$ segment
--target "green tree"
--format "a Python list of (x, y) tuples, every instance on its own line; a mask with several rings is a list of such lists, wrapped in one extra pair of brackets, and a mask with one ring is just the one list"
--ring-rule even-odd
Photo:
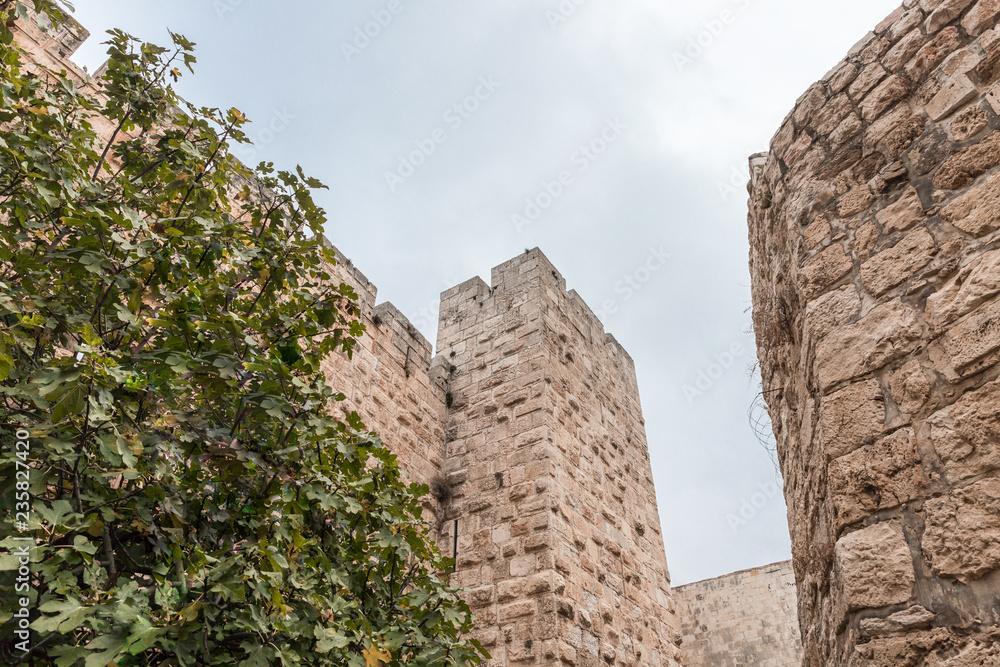
[[(64, 72), (27, 72), (26, 57), (13, 40), (11, 19), (30, 20), (20, 2), (0, 2), (0, 238), (0, 532), (34, 536), (31, 652), (15, 651), (10, 630), (17, 597), (9, 571), (0, 584), (6, 663), (66, 666), (147, 665), (478, 665), (484, 653), (468, 634), (472, 615), (442, 574), (449, 565), (429, 539), (429, 526), (421, 518), (423, 487), (405, 484), (394, 456), (353, 415), (343, 422), (331, 417), (330, 405), (344, 398), (328, 386), (319, 364), (329, 354), (350, 353), (362, 331), (354, 291), (329, 275), (334, 253), (322, 241), (324, 214), (310, 194), (322, 184), (302, 174), (241, 165), (230, 153), (230, 144), (248, 142), (242, 113), (193, 107), (177, 98), (171, 84), (194, 65), (193, 44), (175, 34), (170, 50), (140, 42), (117, 30), (110, 33), (108, 72), (95, 95)], [(27, 532), (15, 523), (17, 493), (29, 496), (33, 511)], [(30, 452), (14, 450), (16, 431), (29, 432)], [(115, 124), (110, 138), (96, 131), (98, 116)], [(58, 20), (52, 6), (38, 1), (35, 7)], [(0, 570), (17, 569), (16, 559), (4, 557)]]

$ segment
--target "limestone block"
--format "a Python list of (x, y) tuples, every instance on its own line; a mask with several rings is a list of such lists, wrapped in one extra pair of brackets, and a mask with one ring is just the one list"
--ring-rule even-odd
[(957, 116), (952, 123), (951, 128), (952, 133), (957, 141), (964, 141), (974, 136), (987, 126), (989, 118), (987, 113), (978, 107), (971, 107)]
[(921, 80), (935, 68), (942, 60), (955, 51), (961, 42), (959, 30), (952, 25), (943, 30), (922, 48), (904, 68), (905, 75), (912, 81), (917, 82)]
[(831, 91), (835, 94), (840, 92), (852, 82), (858, 73), (858, 69), (855, 64), (848, 62), (843, 62), (829, 74), (829, 84)]
[(885, 234), (890, 234), (901, 231), (906, 231), (925, 218), (925, 212), (915, 188), (908, 186), (901, 197), (894, 203), (884, 208), (875, 215)]
[(924, 36), (922, 32), (919, 28), (915, 28), (908, 33), (888, 52), (883, 60), (884, 66), (891, 72), (898, 72), (920, 49), (924, 44)]
[(905, 610), (895, 613), (886, 618), (873, 618), (863, 619), (860, 624), (862, 632), (868, 636), (886, 635), (930, 626), (936, 617), (934, 613), (919, 605), (915, 605)]
[(922, 544), (924, 553), (929, 557), (934, 573), (940, 576), (953, 577), (964, 583), (968, 583), (1000, 568), (1000, 479), (993, 478), (981, 481), (964, 488), (953, 491), (948, 496), (928, 501), (925, 508), (926, 526)]
[(808, 225), (803, 232), (803, 238), (806, 249), (811, 251), (828, 239), (831, 233), (831, 226), (829, 221), (825, 218), (821, 218)]
[(853, 263), (841, 244), (835, 243), (805, 262), (800, 271), (799, 278), (801, 288), (808, 298), (812, 298), (824, 292), (831, 286), (849, 274), (853, 267)]
[(921, 462), (916, 450), (914, 432), (907, 427), (873, 444), (837, 459), (830, 465), (829, 476), (830, 493), (833, 500), (835, 521), (838, 529), (862, 519), (876, 512), (918, 499), (923, 495), (927, 487)]
[(831, 148), (836, 149), (853, 137), (863, 128), (863, 124), (860, 118), (853, 110), (837, 127), (830, 135), (829, 139)]
[(978, 176), (1000, 163), (1000, 132), (993, 132), (980, 142), (959, 151), (952, 156), (943, 164), (935, 175), (934, 180), (935, 187), (948, 190), (958, 190), (972, 184)]
[(911, 552), (900, 525), (886, 522), (868, 527), (845, 536), (836, 543), (835, 554), (838, 586), (842, 604), (849, 611), (871, 608), (878, 608), (906, 602), (911, 598), (916, 579)]
[(858, 322), (835, 331), (818, 344), (816, 355), (816, 373), (822, 389), (828, 390), (842, 382), (871, 372), (909, 353), (919, 346), (923, 333), (923, 329), (913, 309), (898, 300), (878, 306)]
[(860, 270), (861, 280), (866, 289), (874, 296), (880, 296), (907, 280), (917, 271), (931, 262), (936, 252), (936, 244), (934, 239), (925, 229), (921, 228), (911, 232), (892, 248), (884, 251), (863, 264)]
[(944, 0), (928, 17), (925, 23), (925, 31), (930, 34), (936, 32), (951, 22), (958, 18), (961, 14), (974, 0)]
[(859, 99), (872, 89), (872, 88), (885, 79), (888, 74), (883, 66), (879, 63), (875, 62), (865, 67), (858, 75), (849, 87), (848, 92), (851, 97), (855, 99)]
[(853, 322), (861, 310), (861, 300), (857, 289), (852, 285), (848, 285), (823, 295), (810, 303), (806, 311), (806, 327), (813, 337), (817, 339), (822, 337), (838, 328)]
[(869, 221), (856, 230), (853, 245), (854, 256), (860, 260), (866, 260), (871, 256), (877, 244), (879, 233), (877, 226), (874, 221)]
[(928, 297), (925, 313), (925, 317), (933, 330), (941, 330), (944, 326), (958, 318), (965, 315), (1000, 293), (1000, 250), (993, 250), (975, 259), (963, 269), (937, 292)]
[[(926, 120), (922, 115), (910, 115), (892, 129), (885, 137), (886, 149), (890, 158), (895, 160), (902, 156), (907, 149), (925, 132)], [(906, 111), (905, 105), (900, 105), (902, 111)]]
[(981, 237), (1000, 228), (1000, 172), (992, 175), (966, 193), (955, 199), (944, 208), (941, 213), (942, 218), (961, 230), (976, 237)]
[(979, 0), (961, 22), (962, 27), (971, 35), (975, 36), (980, 34), (985, 29), (994, 25), (1000, 13), (1000, 0)]
[(887, 36), (889, 40), (894, 42), (905, 35), (912, 34), (914, 30), (920, 31), (920, 26), (923, 21), (924, 17), (923, 13), (917, 8), (900, 8), (905, 9), (898, 19), (891, 22), (888, 28)]
[(956, 323), (928, 348), (930, 357), (940, 371), (953, 383), (993, 365), (997, 360), (997, 354), (1000, 349), (1000, 297), (984, 305)]
[(932, 415), (929, 419), (931, 443), (945, 467), (945, 471), (952, 482), (994, 470), (1000, 469), (1000, 381), (996, 381), (976, 391), (968, 393), (952, 405)]
[(831, 460), (840, 458), (876, 440), (885, 428), (886, 412), (882, 388), (878, 380), (870, 380), (852, 384), (846, 388), (823, 398), (821, 405), (820, 420), (820, 437), (827, 458)]
[(835, 97), (817, 112), (811, 123), (815, 131), (822, 135), (826, 135), (833, 131), (849, 113), (853, 111), (853, 105), (847, 94), (843, 93)]
[(891, 106), (907, 97), (911, 91), (911, 84), (908, 79), (897, 74), (893, 74), (874, 89), (862, 102), (860, 106), (862, 118), (871, 121), (883, 115)]
[(964, 73), (960, 73), (936, 94), (927, 105), (926, 110), (932, 121), (939, 121), (949, 116), (974, 98), (978, 92), (975, 86)]

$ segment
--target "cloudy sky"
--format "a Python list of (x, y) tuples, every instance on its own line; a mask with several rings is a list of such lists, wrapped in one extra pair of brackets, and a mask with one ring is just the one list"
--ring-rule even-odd
[(116, 26), (146, 40), (167, 43), (167, 27), (199, 43), (197, 76), (182, 79), (179, 92), (198, 105), (239, 108), (251, 118), (258, 147), (241, 155), (249, 163), (267, 159), (286, 169), (298, 164), (331, 187), (318, 198), (330, 216), (326, 235), (380, 287), (380, 300), (390, 300), (434, 341), (438, 293), (477, 274), (489, 278), (490, 268), (538, 245), (636, 359), (668, 558), (676, 585), (790, 558), (787, 524), (774, 466), (747, 421), (757, 391), (750, 317), (745, 181), (747, 156), (763, 150), (799, 95), (843, 58), (852, 45), (899, 4), (899, 0), (747, 0), (494, 0), (462, 3), (437, 0), (359, 0), (349, 3), (314, 0), (76, 0), (76, 17), (95, 34), (76, 57), (92, 71), (104, 61), (103, 31)]

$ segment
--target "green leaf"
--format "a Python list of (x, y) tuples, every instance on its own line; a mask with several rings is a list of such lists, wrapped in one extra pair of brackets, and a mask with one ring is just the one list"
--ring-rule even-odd
[(39, 634), (47, 634), (52, 632), (65, 633), (69, 632), (80, 626), (87, 617), (93, 614), (93, 608), (82, 605), (77, 599), (68, 598), (64, 600), (52, 600), (39, 606), (39, 611), (48, 615), (39, 617), (31, 625), (32, 629)]

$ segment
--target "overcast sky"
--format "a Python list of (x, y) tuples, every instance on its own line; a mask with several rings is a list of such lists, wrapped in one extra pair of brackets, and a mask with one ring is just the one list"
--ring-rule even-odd
[(774, 466), (748, 424), (747, 413), (759, 388), (748, 372), (755, 359), (750, 313), (745, 183), (747, 156), (764, 149), (797, 98), (845, 56), (850, 47), (898, 5), (900, 0), (708, 0), (498, 0), (460, 3), (435, 0), (366, 0), (349, 3), (314, 0), (76, 0), (76, 17), (94, 34), (76, 58), (93, 71), (104, 61), (103, 32), (115, 26), (147, 40), (167, 44), (166, 27), (198, 42), (197, 76), (182, 79), (179, 91), (197, 105), (239, 108), (251, 118), (257, 148), (240, 156), (251, 163), (267, 159), (286, 169), (299, 164), (332, 188), (318, 197), (330, 216), (326, 234), (379, 288), (379, 301), (390, 300), (434, 342), (439, 292), (479, 274), (538, 245), (636, 360), (668, 559), (676, 585), (790, 558), (788, 531)]

